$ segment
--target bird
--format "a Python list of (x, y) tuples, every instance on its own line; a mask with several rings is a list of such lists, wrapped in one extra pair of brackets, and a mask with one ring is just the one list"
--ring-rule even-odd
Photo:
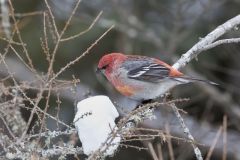
[(121, 53), (110, 53), (101, 57), (98, 63), (97, 72), (101, 72), (114, 87), (123, 95), (131, 99), (139, 101), (143, 101), (152, 100), (157, 98), (161, 96), (177, 85), (184, 84), (192, 82), (202, 82), (210, 84), (217, 85), (217, 84), (211, 81), (200, 79), (193, 77), (184, 75), (184, 74), (163, 61), (157, 58), (150, 57), (146, 56), (134, 55), (128, 55)]

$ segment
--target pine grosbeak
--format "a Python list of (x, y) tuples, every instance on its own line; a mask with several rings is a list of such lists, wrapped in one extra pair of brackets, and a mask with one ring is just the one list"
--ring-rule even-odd
[(106, 77), (120, 93), (132, 99), (141, 101), (154, 99), (160, 96), (175, 86), (181, 84), (197, 81), (205, 82), (207, 83), (214, 84), (216, 83), (208, 81), (186, 76), (182, 73), (164, 62), (158, 59), (145, 56), (131, 55), (125, 55), (121, 53), (112, 53), (103, 56), (99, 61), (97, 70), (101, 71)]

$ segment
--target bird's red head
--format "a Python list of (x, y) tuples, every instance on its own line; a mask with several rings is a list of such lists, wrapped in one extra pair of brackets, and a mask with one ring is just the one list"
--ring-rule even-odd
[(127, 58), (127, 56), (121, 53), (109, 53), (111, 54), (104, 55), (99, 61), (98, 66), (98, 70), (105, 70), (103, 71), (111, 72), (113, 65), (116, 66), (117, 66), (117, 64), (122, 62), (123, 60)]

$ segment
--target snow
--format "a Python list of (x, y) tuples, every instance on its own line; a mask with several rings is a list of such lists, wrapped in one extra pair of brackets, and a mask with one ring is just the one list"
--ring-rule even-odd
[[(96, 96), (85, 99), (77, 103), (77, 112), (74, 119), (74, 123), (76, 128), (78, 132), (79, 137), (82, 143), (83, 150), (86, 155), (88, 155), (99, 149), (101, 146), (101, 150), (105, 148), (106, 144), (102, 146), (114, 129), (117, 129), (116, 125), (114, 121), (119, 115), (115, 107), (111, 101), (107, 96), (105, 96), (99, 95), (101, 96)], [(104, 156), (113, 155), (118, 147), (121, 139), (118, 134), (111, 142), (111, 144), (109, 148), (104, 152)], [(113, 138), (111, 138), (106, 142), (108, 143)]]

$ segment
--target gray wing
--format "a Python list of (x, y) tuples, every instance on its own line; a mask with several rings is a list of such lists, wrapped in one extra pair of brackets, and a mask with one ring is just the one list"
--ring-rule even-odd
[(169, 77), (169, 75), (170, 69), (160, 64), (143, 60), (133, 60), (135, 61), (130, 61), (124, 64), (125, 68), (128, 70), (129, 70), (127, 74), (128, 78), (133, 79), (155, 83), (159, 82), (165, 78)]

